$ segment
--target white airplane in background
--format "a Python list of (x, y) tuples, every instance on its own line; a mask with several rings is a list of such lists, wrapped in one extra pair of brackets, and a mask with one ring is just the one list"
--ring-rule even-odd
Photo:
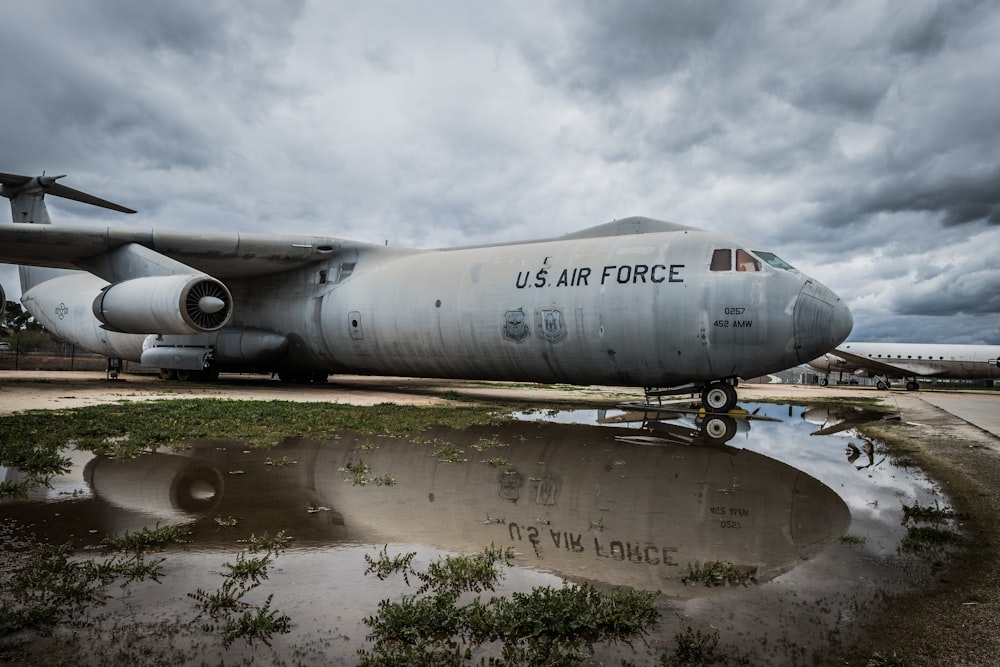
[(332, 237), (52, 225), (43, 199), (47, 193), (130, 214), (135, 211), (59, 184), (56, 177), (0, 174), (1, 195), (10, 199), (14, 223), (0, 223), (0, 262), (20, 265), (21, 303), (41, 324), (60, 337), (99, 354), (160, 369), (163, 379), (215, 379), (220, 371), (277, 373), (282, 379), (324, 381), (330, 373), (631, 386), (659, 389), (661, 394), (699, 391), (708, 411), (726, 412), (736, 404), (738, 379), (766, 375), (812, 360), (845, 340), (854, 323), (848, 307), (834, 292), (751, 241), (648, 218), (631, 217), (562, 236), (525, 242), (439, 250), (395, 248)]
[(829, 374), (833, 372), (848, 373), (875, 378), (879, 389), (889, 389), (889, 378), (906, 378), (906, 389), (912, 391), (919, 389), (918, 377), (950, 379), (981, 379), (1000, 378), (1000, 346), (952, 344), (893, 343), (852, 342), (842, 344), (832, 351), (807, 363), (808, 365), (827, 374), (819, 383), (828, 384)]

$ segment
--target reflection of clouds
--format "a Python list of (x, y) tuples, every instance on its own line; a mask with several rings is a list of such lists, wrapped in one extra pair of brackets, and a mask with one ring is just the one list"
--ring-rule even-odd
[[(92, 453), (69, 449), (62, 452), (62, 456), (66, 457), (70, 462), (69, 470), (66, 474), (53, 476), (47, 486), (36, 486), (17, 500), (52, 502), (70, 500), (79, 500), (91, 497), (91, 490), (84, 478), (84, 468), (87, 462), (93, 457)], [(16, 469), (0, 466), (0, 482), (7, 482), (16, 483), (27, 479), (27, 475)]]
[[(760, 404), (760, 414), (784, 419), (782, 423), (754, 422), (752, 432), (746, 441), (733, 440), (730, 444), (748, 448), (789, 464), (818, 479), (837, 492), (852, 511), (852, 533), (868, 537), (900, 539), (906, 534), (901, 522), (903, 504), (931, 504), (942, 495), (923, 472), (915, 468), (903, 468), (893, 465), (889, 456), (876, 466), (860, 470), (848, 462), (844, 453), (850, 441), (860, 446), (862, 441), (852, 429), (832, 435), (811, 436), (817, 425), (803, 418), (805, 408), (794, 406), (790, 417), (786, 405)], [(758, 405), (747, 405), (749, 411), (757, 409)], [(875, 455), (876, 464), (883, 457)]]

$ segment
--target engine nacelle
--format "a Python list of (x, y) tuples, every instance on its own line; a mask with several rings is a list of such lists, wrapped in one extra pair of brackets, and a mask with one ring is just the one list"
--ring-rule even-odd
[(93, 314), (102, 322), (105, 329), (125, 333), (168, 334), (193, 334), (215, 331), (226, 325), (232, 315), (232, 297), (225, 285), (210, 276), (202, 274), (141, 277), (113, 284), (106, 288), (93, 302)]

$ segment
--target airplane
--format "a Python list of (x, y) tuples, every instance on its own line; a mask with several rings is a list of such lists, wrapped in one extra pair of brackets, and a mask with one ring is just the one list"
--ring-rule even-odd
[(215, 380), (220, 372), (267, 372), (289, 381), (325, 381), (331, 373), (642, 387), (660, 394), (700, 393), (706, 409), (725, 413), (737, 404), (737, 381), (782, 370), (818, 357), (846, 339), (854, 323), (848, 307), (832, 290), (750, 241), (640, 216), (621, 219), (554, 238), (446, 249), (404, 249), (325, 236), (146, 229), (51, 224), (44, 200), (46, 193), (125, 213), (133, 210), (60, 184), (61, 176), (28, 176), (0, 173), (1, 195), (10, 199), (14, 224), (0, 224), (0, 262), (20, 265), (21, 303), (43, 326), (62, 338), (110, 359), (127, 360), (160, 370), (162, 379)]
[(821, 385), (828, 384), (830, 372), (837, 372), (875, 377), (877, 388), (885, 390), (890, 388), (890, 378), (906, 378), (905, 388), (911, 392), (919, 389), (918, 377), (927, 377), (957, 379), (981, 379), (1000, 378), (1000, 346), (952, 344), (893, 343), (852, 342), (842, 344), (832, 351), (810, 361), (808, 365), (827, 374), (819, 380)]

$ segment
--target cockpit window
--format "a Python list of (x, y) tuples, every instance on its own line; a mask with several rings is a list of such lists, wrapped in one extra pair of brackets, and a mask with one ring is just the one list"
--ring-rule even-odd
[(736, 249), (736, 265), (737, 271), (744, 272), (755, 272), (760, 271), (761, 266), (759, 261), (754, 258), (750, 253), (742, 249)]
[(732, 258), (730, 249), (716, 249), (713, 253), (710, 268), (711, 271), (730, 271), (732, 268)]
[(779, 269), (788, 270), (794, 270), (794, 267), (793, 267), (772, 253), (763, 251), (754, 251), (754, 254), (771, 266)]

